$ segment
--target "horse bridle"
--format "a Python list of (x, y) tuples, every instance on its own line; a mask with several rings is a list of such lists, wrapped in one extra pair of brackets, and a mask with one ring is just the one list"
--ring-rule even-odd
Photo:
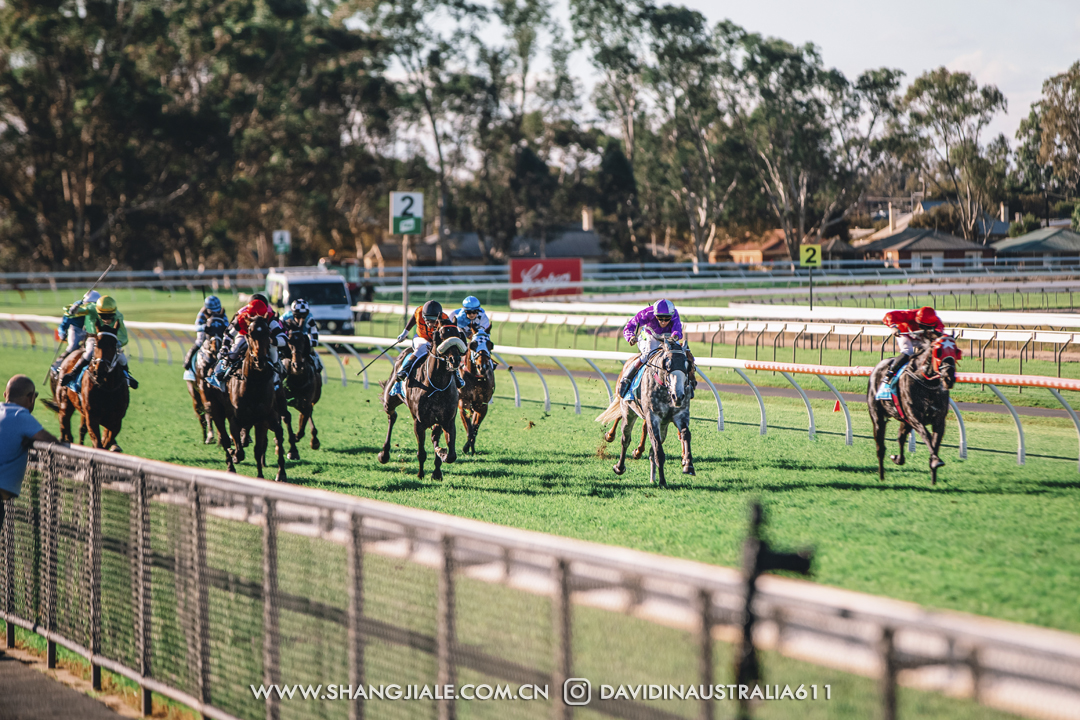
[[(100, 331), (94, 335), (96, 339), (105, 336), (110, 337), (117, 341), (116, 351), (111, 361), (109, 362), (106, 375), (111, 373), (115, 368), (119, 359), (120, 350), (119, 345), (119, 340), (116, 334), (108, 331)], [(96, 363), (100, 365), (103, 359), (99, 357), (93, 357), (90, 363), (92, 365)], [(100, 350), (100, 345), (95, 345), (95, 349)], [(95, 377), (92, 372), (91, 379), (93, 381)]]

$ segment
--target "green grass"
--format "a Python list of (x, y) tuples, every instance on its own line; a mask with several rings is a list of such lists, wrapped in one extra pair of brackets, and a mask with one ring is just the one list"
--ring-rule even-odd
[[(525, 403), (518, 409), (505, 397), (495, 402), (479, 438), (480, 453), (447, 467), (443, 482), (416, 479), (415, 441), (406, 420), (396, 427), (392, 460), (384, 467), (375, 460), (386, 428), (376, 389), (330, 382), (317, 411), (323, 450), (301, 448), (302, 460), (288, 465), (291, 482), (535, 530), (736, 567), (749, 498), (763, 497), (770, 513), (770, 536), (782, 545), (816, 545), (818, 582), (911, 601), (1080, 632), (1080, 572), (1080, 480), (1077, 476), (1076, 433), (1067, 419), (1026, 417), (1029, 461), (1023, 468), (1015, 464), (1015, 431), (1007, 417), (967, 413), (970, 455), (964, 463), (948, 448), (938, 487), (930, 487), (924, 446), (904, 468), (888, 467), (885, 483), (878, 482), (866, 413), (853, 405), (856, 444), (844, 446), (842, 414), (831, 414), (831, 401), (814, 401), (819, 430), (817, 440), (808, 440), (801, 401), (767, 398), (770, 433), (759, 437), (757, 403), (742, 396), (724, 395), (727, 431), (716, 432), (713, 400), (706, 390), (695, 401), (693, 429), (697, 477), (681, 476), (676, 461), (668, 465), (671, 490), (649, 487), (645, 461), (631, 462), (623, 478), (611, 473), (613, 446), (604, 445), (594, 418), (606, 397), (598, 381), (578, 379), (586, 409), (574, 416), (569, 383), (549, 377), (554, 406), (543, 414), (536, 377), (519, 373)], [(200, 467), (224, 469), (220, 448), (202, 446), (179, 368), (135, 363), (132, 368), (144, 385), (134, 394), (120, 443), (128, 453)], [(48, 358), (44, 353), (0, 349), (2, 375), (21, 372), (42, 378)], [(39, 405), (35, 414), (53, 431), (57, 419)], [(500, 396), (512, 391), (509, 378), (500, 372)], [(238, 470), (254, 474), (250, 460)], [(956, 442), (954, 427), (945, 442)]]

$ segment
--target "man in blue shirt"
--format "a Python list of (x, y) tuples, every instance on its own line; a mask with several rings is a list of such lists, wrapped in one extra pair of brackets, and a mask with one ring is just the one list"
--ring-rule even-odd
[(8, 381), (5, 391), (4, 402), (0, 407), (0, 528), (3, 527), (6, 500), (19, 495), (28, 459), (28, 448), (33, 441), (58, 442), (55, 437), (43, 429), (40, 423), (31, 415), (37, 396), (36, 389), (33, 381), (25, 375), (15, 375)]

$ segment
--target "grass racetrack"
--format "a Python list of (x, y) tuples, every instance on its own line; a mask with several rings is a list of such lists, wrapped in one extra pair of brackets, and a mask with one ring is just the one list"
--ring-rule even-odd
[[(965, 412), (969, 435), (969, 460), (959, 462), (955, 448), (944, 448), (938, 487), (930, 487), (925, 446), (921, 445), (905, 467), (888, 466), (885, 483), (879, 483), (865, 407), (851, 404), (856, 436), (853, 447), (843, 445), (843, 415), (831, 413), (832, 401), (814, 401), (819, 437), (809, 440), (801, 400), (766, 397), (770, 432), (759, 437), (757, 404), (751, 397), (723, 395), (727, 430), (717, 432), (713, 397), (702, 385), (694, 404), (693, 442), (697, 477), (682, 476), (676, 457), (669, 457), (669, 490), (649, 486), (647, 461), (628, 461), (627, 473), (619, 478), (610, 471), (616, 446), (603, 444), (600, 426), (592, 420), (607, 399), (600, 381), (578, 378), (584, 408), (575, 416), (568, 380), (548, 377), (553, 402), (550, 414), (544, 414), (536, 375), (518, 372), (524, 404), (514, 408), (509, 375), (500, 370), (498, 396), (480, 433), (477, 454), (447, 466), (441, 483), (426, 479), (416, 479), (415, 443), (408, 420), (397, 423), (393, 456), (385, 467), (375, 460), (387, 426), (375, 385), (341, 387), (333, 372), (316, 412), (323, 449), (314, 452), (301, 443), (301, 461), (287, 463), (290, 482), (540, 531), (737, 567), (749, 498), (762, 497), (769, 511), (769, 536), (782, 545), (815, 545), (817, 582), (919, 603), (1080, 632), (1080, 486), (1076, 458), (1076, 432), (1066, 418), (1025, 417), (1029, 459), (1023, 468), (1016, 465), (1014, 429), (1008, 416)], [(127, 453), (191, 466), (225, 469), (221, 448), (203, 445), (179, 367), (136, 362), (131, 366), (139, 380), (119, 442)], [(45, 352), (0, 348), (0, 374), (26, 373), (40, 382), (51, 359)], [(52, 433), (58, 430), (56, 417), (39, 403), (34, 413)], [(250, 457), (237, 470), (254, 475)], [(381, 377), (390, 367), (381, 361), (373, 375)], [(673, 433), (667, 443), (669, 453), (678, 453)], [(733, 382), (714, 370), (713, 382)], [(957, 441), (952, 424), (945, 443)]]

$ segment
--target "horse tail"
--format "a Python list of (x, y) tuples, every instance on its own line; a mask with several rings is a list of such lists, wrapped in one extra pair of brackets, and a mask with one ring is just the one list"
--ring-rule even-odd
[(594, 421), (604, 424), (614, 421), (622, 416), (621, 401), (619, 398), (615, 398), (606, 410), (596, 417)]

